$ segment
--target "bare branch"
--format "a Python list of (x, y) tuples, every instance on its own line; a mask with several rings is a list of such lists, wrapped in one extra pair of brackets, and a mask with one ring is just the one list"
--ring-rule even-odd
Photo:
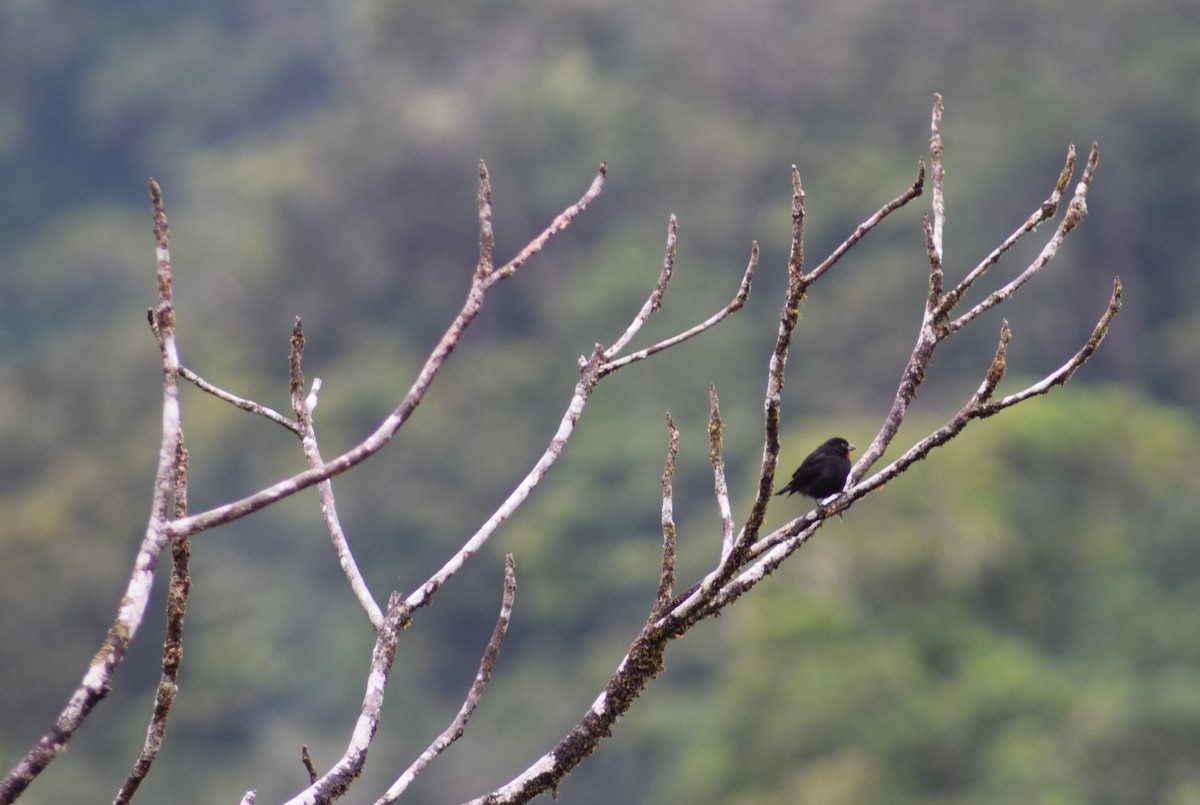
[(484, 161), (479, 160), (479, 177), (478, 206), (480, 227), (479, 244), (479, 261), (477, 267), (477, 275), (481, 276), (492, 273), (493, 269), (494, 237), (492, 215), (492, 197), (489, 174)]
[(624, 333), (604, 352), (604, 360), (610, 360), (626, 346), (652, 314), (660, 309), (662, 297), (673, 274), (676, 252), (677, 230), (677, 218), (672, 213), (669, 218), (666, 248), (662, 270), (654, 288), (641, 309)]
[(972, 403), (977, 404), (990, 399), (1005, 374), (1006, 368), (1007, 348), (1012, 336), (1007, 320), (1003, 320), (1002, 324), (999, 342), (993, 357), (993, 361), (987, 372), (983, 381), (972, 398)]
[(194, 533), (235, 520), (349, 469), (380, 450), (400, 429), (423, 400), (426, 393), (442, 366), (482, 307), (486, 291), (497, 282), (511, 275), (541, 249), (550, 238), (567, 227), (601, 192), (606, 169), (604, 164), (581, 200), (566, 209), (539, 235), (502, 268), (475, 278), (463, 306), (426, 361), (402, 402), (370, 435), (356, 446), (327, 462), (299, 473), (246, 497), (170, 523), (168, 527), (171, 534)]
[(297, 423), (287, 418), (270, 408), (253, 401), (239, 397), (212, 384), (186, 366), (180, 366), (179, 375), (204, 391), (242, 410), (262, 416), (298, 434), (299, 430)]
[(912, 185), (899, 196), (884, 205), (856, 227), (853, 233), (830, 253), (831, 254), (806, 276), (810, 285), (814, 282), (834, 264), (860, 240), (893, 212), (922, 194), (926, 170), (923, 158), (918, 164), (918, 174)]
[(1065, 384), (1080, 366), (1091, 357), (1107, 334), (1109, 325), (1121, 308), (1123, 287), (1119, 278), (1116, 278), (1108, 306), (1085, 345), (1065, 364), (1038, 382), (1021, 391), (997, 400), (981, 404), (976, 415), (981, 418), (990, 416), (1002, 410), (1032, 397), (1047, 393), (1054, 387)]
[(309, 776), (310, 784), (316, 783), (318, 777), (313, 760), (311, 756), (307, 745), (302, 745), (301, 750), (301, 760)]
[[(114, 805), (130, 802), (158, 755), (165, 735), (167, 721), (178, 690), (178, 676), (183, 654), (183, 628), (191, 582), (189, 567), (190, 545), (187, 535), (172, 540), (173, 567), (167, 597), (167, 624), (162, 663), (162, 672), (146, 737), (141, 753), (114, 800)], [(187, 476), (188, 454), (181, 439), (177, 446), (176, 468), (173, 490), (173, 517), (185, 517), (187, 510)]]
[[(606, 376), (628, 365), (645, 359), (657, 353), (675, 346), (710, 329), (729, 315), (741, 309), (750, 294), (753, 278), (758, 261), (759, 252), (758, 243), (754, 242), (751, 249), (751, 255), (740, 286), (733, 299), (718, 312), (704, 321), (678, 334), (653, 345), (618, 359), (606, 361), (599, 369), (601, 376)], [(661, 275), (660, 284), (655, 286), (655, 291), (666, 285)], [(615, 350), (610, 349), (606, 354), (615, 354)]]
[(376, 802), (376, 805), (388, 805), (400, 797), (415, 778), (439, 754), (464, 734), (467, 722), (474, 711), (493, 672), (511, 617), (516, 590), (514, 557), (510, 552), (506, 557), (504, 586), (500, 613), (471, 688), (460, 710), (450, 725)]
[[(376, 632), (381, 628), (384, 616), (359, 569), (339, 518), (331, 480), (327, 479), (317, 484), (318, 497), (323, 520), (342, 569), (355, 596), (363, 608)], [(311, 467), (321, 467), (323, 462), (316, 435), (312, 412), (319, 386), (315, 379), (310, 395), (304, 395), (305, 380), (302, 369), (302, 359), (305, 342), (301, 318), (296, 316), (289, 354), (291, 400), (303, 449)]]
[(943, 237), (946, 215), (945, 209), (944, 182), (945, 172), (943, 162), (944, 149), (941, 133), (941, 124), (944, 111), (943, 99), (940, 93), (935, 93), (931, 121), (931, 133), (930, 144), (933, 221), (931, 235), (932, 248), (931, 255), (935, 255), (939, 267), (944, 260)]
[(722, 439), (723, 423), (720, 415), (719, 402), (714, 385), (710, 385), (709, 393), (710, 403), (710, 413), (708, 426), (709, 438), (709, 458), (714, 474), (714, 491), (722, 523), (722, 544), (721, 559), (722, 563), (727, 560), (734, 547), (734, 533), (733, 520), (722, 454)]
[(0, 782), (0, 802), (12, 802), (73, 737), (95, 705), (107, 694), (112, 676), (142, 622), (149, 599), (158, 558), (170, 537), (167, 527), (169, 503), (173, 493), (182, 435), (178, 382), (179, 360), (175, 336), (175, 316), (173, 304), (173, 280), (167, 219), (160, 186), (151, 178), (149, 186), (154, 215), (154, 231), (156, 243), (158, 299), (149, 316), (151, 327), (160, 346), (163, 372), (162, 432), (149, 521), (115, 619), (100, 649), (94, 656), (81, 682), (52, 726)]
[[(158, 753), (177, 686), (183, 617), (188, 593), (188, 536), (253, 512), (311, 485), (318, 487), (323, 517), (351, 586), (377, 631), (360, 711), (342, 756), (319, 776), (305, 746), (301, 753), (311, 784), (288, 803), (327, 803), (345, 794), (360, 774), (378, 726), (400, 634), (413, 618), (516, 511), (561, 455), (598, 383), (617, 370), (702, 333), (745, 304), (760, 254), (755, 242), (741, 285), (731, 302), (704, 322), (630, 355), (618, 358), (661, 304), (675, 266), (678, 224), (671, 215), (661, 273), (637, 315), (609, 347), (598, 345), (580, 361), (580, 375), (554, 435), (540, 457), (506, 499), (436, 572), (406, 596), (395, 590), (382, 612), (359, 573), (339, 520), (331, 479), (381, 449), (404, 425), (482, 307), (488, 289), (514, 273), (593, 202), (603, 188), (607, 168), (603, 163), (587, 191), (503, 266), (495, 268), (491, 186), (486, 164), (479, 162), (479, 257), (465, 301), (397, 407), (358, 445), (327, 462), (321, 457), (312, 417), (321, 381), (315, 378), (306, 397), (302, 364), (305, 336), (298, 316), (291, 336), (289, 387), (295, 422), (268, 408), (225, 392), (180, 365), (176, 344), (169, 238), (159, 185), (151, 181), (157, 251), (159, 297), (149, 316), (164, 362), (163, 430), (149, 522), (122, 603), (103, 646), (53, 728), (0, 783), (0, 802), (11, 802), (63, 747), (109, 687), (111, 677), (144, 617), (157, 560), (170, 538), (174, 557), (162, 678), (143, 752), (116, 800), (127, 803)], [(1055, 215), (1076, 167), (1073, 147), (1051, 195), (1023, 224), (947, 293), (943, 293), (945, 208), (941, 96), (935, 94), (930, 139), (932, 211), (923, 224), (930, 269), (924, 318), (893, 402), (876, 437), (853, 470), (841, 495), (760, 538), (780, 451), (781, 399), (794, 330), (809, 287), (887, 216), (923, 192), (925, 162), (912, 185), (865, 220), (815, 270), (805, 273), (805, 196), (798, 169), (792, 165), (792, 238), (777, 337), (770, 355), (764, 402), (763, 454), (754, 502), (740, 532), (735, 532), (723, 456), (723, 422), (714, 386), (710, 386), (709, 454), (722, 524), (720, 557), (713, 568), (682, 595), (675, 595), (677, 539), (673, 492), (680, 437), (673, 418), (667, 414), (669, 444), (662, 479), (662, 571), (650, 615), (607, 684), (577, 724), (549, 751), (513, 780), (474, 803), (523, 802), (556, 786), (611, 733), (615, 724), (662, 669), (667, 645), (753, 588), (829, 521), (960, 433), (972, 420), (985, 418), (1067, 382), (1099, 346), (1121, 305), (1122, 286), (1117, 279), (1108, 305), (1085, 344), (1062, 367), (1019, 392), (995, 399), (1006, 372), (1011, 330), (1004, 321), (996, 349), (975, 393), (950, 419), (886, 467), (863, 479), (893, 440), (922, 382), (938, 343), (1008, 298), (1055, 256), (1064, 239), (1086, 215), (1086, 197), (1099, 157), (1095, 144), (1061, 222), (1037, 258), (1018, 277), (951, 322), (947, 318), (975, 282), (1021, 238)], [(187, 455), (184, 449), (177, 380), (181, 375), (217, 398), (280, 423), (300, 436), (309, 468), (243, 499), (194, 515), (187, 515)], [(516, 575), (511, 554), (506, 557), (504, 593), (496, 625), (472, 685), (456, 717), (377, 801), (393, 803), (434, 759), (462, 735), (491, 676), (512, 612)], [(256, 792), (248, 791), (242, 802), (253, 803)]]
[(1065, 215), (1052, 236), (1032, 263), (1019, 275), (1001, 288), (995, 291), (971, 309), (946, 325), (947, 334), (957, 331), (986, 311), (1008, 299), (1055, 257), (1062, 243), (1086, 213), (1086, 197), (1098, 159), (1098, 146), (1093, 144), (1089, 160)]
[(673, 418), (669, 412), (666, 416), (669, 439), (667, 459), (662, 478), (663, 496), (661, 521), (663, 533), (663, 545), (662, 570), (654, 608), (651, 617), (655, 619), (664, 612), (670, 603), (673, 593), (675, 578), (676, 548), (677, 534), (673, 511), (673, 481), (679, 448), (679, 434)]
[(735, 548), (727, 557), (732, 561), (739, 560), (737, 545), (747, 545), (754, 540), (765, 518), (767, 505), (770, 499), (780, 446), (779, 430), (780, 422), (781, 394), (784, 384), (788, 350), (808, 283), (804, 275), (804, 235), (805, 197), (798, 168), (792, 164), (792, 235), (787, 269), (788, 285), (781, 311), (776, 341), (768, 365), (767, 387), (764, 398), (764, 447), (755, 499), (746, 522), (736, 541)]
[[(539, 235), (526, 246), (511, 260), (500, 269), (488, 275), (487, 286), (510, 276), (541, 250), (552, 237), (562, 231), (598, 197), (603, 188), (607, 167), (606, 163), (601, 163), (596, 176), (588, 189), (580, 200), (565, 210)], [(490, 214), (490, 189), (487, 196), (489, 216)], [(483, 220), (483, 209), (481, 205), (481, 223)], [(481, 173), (482, 180), (486, 172), (484, 169)], [(490, 216), (487, 229), (490, 233)], [(481, 230), (481, 245), (484, 236)]]
[[(557, 745), (510, 782), (487, 795), (471, 801), (471, 805), (524, 802), (547, 790), (554, 792), (559, 781), (590, 753), (662, 667), (663, 652), (670, 640), (685, 635), (697, 621), (716, 614), (762, 580), (816, 533), (832, 515), (840, 513), (961, 431), (973, 419), (986, 416), (1065, 381), (1096, 350), (1120, 304), (1120, 283), (1115, 283), (1112, 301), (1084, 347), (1058, 371), (1023, 391), (997, 401), (991, 400), (1006, 371), (1007, 348), (1013, 334), (1004, 322), (997, 347), (976, 393), (950, 421), (910, 449), (903, 457), (863, 482), (857, 480), (877, 460), (900, 426), (908, 406), (925, 377), (926, 368), (939, 341), (948, 335), (939, 324), (952, 305), (943, 296), (942, 245), (945, 216), (941, 134), (942, 97), (935, 96), (931, 143), (931, 161), (934, 177), (934, 212), (925, 222), (926, 249), (930, 259), (930, 291), (918, 340), (901, 379), (896, 398), (880, 432), (849, 479), (847, 489), (828, 504), (795, 519), (753, 544), (778, 458), (779, 397), (792, 330), (812, 274), (805, 275), (803, 241), (804, 196), (797, 170), (793, 166), (793, 236), (789, 267), (789, 288), (780, 317), (779, 333), (771, 359), (765, 400), (764, 456), (757, 499), (742, 533), (731, 543), (728, 527), (723, 528), (721, 561), (704, 578), (663, 607), (670, 588), (662, 582), (650, 618), (603, 691), (575, 727)], [(1084, 214), (1083, 197), (1091, 175), (1087, 171), (1061, 229), (1067, 233)], [(714, 393), (710, 421), (710, 456), (720, 456), (720, 422)], [(668, 475), (664, 475), (664, 527), (665, 543), (674, 540)], [(831, 264), (844, 250), (840, 246), (826, 263)], [(958, 298), (966, 289), (962, 284), (953, 292)], [(920, 177), (910, 193), (919, 191)], [(667, 465), (674, 467), (673, 451)], [(713, 462), (720, 480), (719, 463)], [(977, 269), (971, 281), (985, 269)]]
[(1025, 235), (1035, 231), (1038, 226), (1054, 217), (1057, 212), (1060, 201), (1074, 172), (1076, 161), (1076, 153), (1074, 145), (1069, 145), (1066, 162), (1050, 195), (1026, 221), (978, 264), (966, 276), (956, 287), (946, 294), (939, 307), (937, 314), (939, 320), (945, 317), (956, 305), (976, 281)]

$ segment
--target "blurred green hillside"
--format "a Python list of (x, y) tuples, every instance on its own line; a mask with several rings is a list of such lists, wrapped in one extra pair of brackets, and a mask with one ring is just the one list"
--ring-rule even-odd
[[(700, 3), (603, 0), (425, 3), (364, 0), (179, 4), (10, 0), (0, 5), (0, 764), (6, 770), (52, 723), (110, 624), (145, 520), (157, 448), (160, 365), (144, 316), (155, 295), (146, 176), (162, 183), (171, 220), (183, 362), (226, 389), (287, 410), (287, 340), (298, 313), (308, 336), (305, 371), (325, 380), (316, 425), (327, 457), (358, 441), (392, 408), (465, 294), (477, 254), (476, 163), (482, 156), (492, 172), (498, 257), (505, 259), (583, 191), (601, 160), (610, 165), (606, 191), (576, 224), (496, 292), (409, 425), (382, 454), (334, 482), (344, 523), (376, 597), (421, 583), (495, 508), (545, 447), (570, 396), (578, 355), (619, 335), (658, 276), (669, 213), (681, 222), (676, 278), (644, 344), (709, 316), (734, 294), (754, 239), (763, 249), (755, 292), (745, 309), (713, 332), (602, 384), (564, 457), (520, 512), (403, 636), (383, 724), (358, 791), (380, 792), (454, 716), (495, 621), (505, 551), (516, 553), (519, 589), (512, 628), (492, 684), (465, 737), (417, 781), (409, 802), (457, 802), (508, 781), (578, 721), (638, 630), (657, 585), (664, 410), (676, 415), (684, 440), (676, 486), (682, 584), (712, 564), (720, 538), (706, 455), (707, 386), (719, 389), (735, 514), (744, 513), (761, 449), (761, 396), (786, 273), (791, 163), (804, 176), (810, 265), (912, 181), (927, 146), (932, 93), (946, 97), (947, 277), (957, 279), (1031, 213), (1051, 189), (1069, 144), (1102, 146), (1087, 220), (1023, 295), (940, 352), (897, 447), (947, 418), (979, 382), (1004, 315), (1013, 328), (1009, 388), (1053, 370), (1086, 338), (1120, 275), (1126, 303), (1102, 349), (1067, 389), (981, 424), (827, 528), (758, 591), (669, 651), (666, 671), (601, 749), (560, 788), (563, 803), (1200, 802), (1199, 361), (1200, 9), (1192, 0), (952, 5), (929, 0)], [(196, 540), (182, 688), (163, 754), (143, 789), (143, 802), (228, 803), (257, 787), (260, 802), (280, 801), (305, 785), (300, 744), (323, 766), (340, 754), (358, 708), (373, 635), (342, 580), (311, 493)], [(864, 446), (881, 422), (918, 325), (924, 291), (923, 198), (896, 214), (814, 287), (802, 311), (785, 392), (785, 463), (836, 431)], [(104, 704), (21, 802), (89, 803), (114, 795), (139, 749), (159, 671), (161, 594)], [(243, 494), (303, 467), (303, 454), (286, 432), (183, 389), (194, 510)], [(1048, 227), (996, 269), (980, 295), (1018, 273), (1048, 235)], [(770, 515), (776, 525), (800, 510), (785, 500)]]

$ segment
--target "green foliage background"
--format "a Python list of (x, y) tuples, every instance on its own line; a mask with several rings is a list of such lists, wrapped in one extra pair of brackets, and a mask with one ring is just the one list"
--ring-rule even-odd
[[(754, 238), (764, 254), (748, 308), (707, 336), (602, 385), (563, 459), (522, 510), (403, 637), (385, 719), (360, 790), (379, 791), (449, 722), (469, 685), (498, 608), (503, 553), (515, 552), (520, 586), (514, 623), (493, 683), (465, 738), (417, 781), (413, 802), (457, 802), (503, 783), (556, 741), (584, 712), (639, 626), (656, 588), (664, 410), (677, 416), (685, 440), (677, 482), (682, 578), (689, 581), (715, 558), (719, 529), (704, 453), (708, 384), (720, 391), (734, 504), (744, 512), (758, 456), (763, 378), (785, 276), (791, 163), (804, 175), (810, 261), (832, 248), (867, 214), (911, 182), (926, 145), (932, 92), (946, 96), (948, 276), (959, 277), (1045, 198), (1070, 142), (1103, 147), (1088, 218), (1056, 262), (1011, 309), (1010, 387), (1054, 369), (1086, 337), (1119, 273), (1127, 302), (1102, 350), (1069, 389), (979, 425), (829, 528), (747, 599), (670, 650), (667, 671), (595, 756), (562, 785), (564, 803), (1200, 802), (1200, 463), (1197, 258), (1200, 13), (1191, 0), (946, 4), (932, 0), (699, 3), (620, 0), (177, 4), (9, 0), (0, 7), (0, 756), (6, 770), (51, 723), (110, 623), (146, 516), (159, 426), (157, 353), (143, 316), (154, 295), (146, 174), (164, 185), (172, 224), (182, 351), (185, 363), (226, 388), (286, 410), (286, 346), (294, 314), (305, 317), (307, 374), (325, 379), (317, 423), (327, 456), (357, 441), (392, 407), (465, 293), (476, 252), (475, 160), (492, 169), (499, 255), (509, 255), (584, 189), (599, 161), (610, 164), (608, 189), (578, 223), (498, 291), (396, 444), (335, 484), (354, 548), (377, 595), (417, 585), (495, 508), (545, 446), (571, 393), (578, 355), (614, 338), (637, 309), (659, 270), (668, 213), (680, 216), (678, 275), (647, 341), (712, 313), (734, 293)], [(360, 700), (373, 635), (341, 579), (309, 494), (196, 541), (182, 693), (144, 802), (282, 800), (303, 786), (302, 742), (323, 766), (341, 753)], [(833, 431), (864, 444), (879, 425), (914, 334), (923, 295), (922, 200), (875, 233), (814, 288), (803, 310), (784, 400), (788, 464)], [(159, 599), (104, 704), (23, 802), (93, 802), (115, 793), (140, 745), (158, 672)], [(288, 435), (189, 390), (184, 399), (194, 509), (217, 503), (295, 471), (304, 459)], [(900, 443), (944, 419), (978, 383), (1000, 328), (996, 314), (940, 353)], [(1031, 243), (994, 274), (1000, 284), (1036, 252)], [(799, 511), (781, 502), (774, 524)]]

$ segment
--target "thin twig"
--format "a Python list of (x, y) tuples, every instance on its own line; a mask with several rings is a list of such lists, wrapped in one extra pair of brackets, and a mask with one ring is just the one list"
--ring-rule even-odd
[(768, 364), (767, 386), (764, 396), (764, 428), (763, 451), (754, 502), (732, 550), (721, 564), (720, 575), (727, 577), (741, 558), (741, 548), (753, 542), (765, 518), (781, 447), (780, 434), (781, 395), (785, 380), (785, 369), (793, 332), (799, 318), (799, 310), (810, 282), (815, 282), (820, 275), (809, 281), (804, 274), (804, 234), (805, 196), (798, 167), (793, 164), (791, 168), (792, 190), (791, 216), (792, 220), (792, 232), (787, 269), (788, 284), (780, 314), (776, 340)]
[[(511, 275), (538, 253), (552, 237), (562, 231), (598, 197), (603, 188), (608, 166), (602, 162), (592, 183), (581, 199), (558, 215), (548, 227), (528, 244), (513, 258), (500, 269), (489, 273), (487, 285), (489, 286)], [(481, 188), (486, 182), (486, 169), (481, 171)], [(491, 197), (489, 188), (486, 201), (490, 211)], [(484, 219), (482, 214), (484, 199), (481, 193), (481, 223)], [(490, 232), (490, 216), (486, 222)], [(484, 240), (481, 232), (481, 245)]]
[(673, 274), (676, 254), (677, 228), (677, 218), (672, 213), (669, 217), (667, 240), (663, 264), (658, 280), (643, 306), (626, 330), (604, 353), (604, 360), (610, 360), (622, 350), (636, 334), (653, 313), (660, 309), (662, 297)]
[(974, 267), (955, 288), (945, 294), (937, 312), (938, 320), (942, 319), (954, 308), (976, 281), (1023, 237), (1032, 232), (1043, 223), (1056, 215), (1060, 201), (1074, 172), (1076, 161), (1076, 153), (1074, 145), (1069, 145), (1065, 164), (1050, 195), (1040, 204), (1038, 209), (1027, 217), (1024, 223)]
[(1098, 145), (1093, 144), (1088, 161), (1074, 195), (1061, 222), (1039, 254), (1022, 273), (1001, 288), (995, 291), (968, 311), (946, 325), (945, 330), (947, 335), (961, 329), (984, 312), (1008, 299), (1055, 257), (1062, 243), (1086, 212), (1086, 197), (1099, 156)]
[(245, 399), (224, 390), (212, 384), (186, 366), (180, 366), (179, 375), (200, 389), (242, 410), (262, 416), (298, 434), (299, 428), (296, 422), (285, 417), (274, 410), (251, 400)]
[[(342, 569), (355, 596), (366, 613), (373, 627), (378, 631), (383, 624), (383, 614), (357, 565), (339, 517), (331, 479), (327, 479), (317, 484), (318, 497), (323, 520)], [(304, 453), (312, 467), (320, 467), (323, 462), (315, 430), (312, 411), (317, 398), (318, 382), (314, 381), (312, 392), (306, 397), (304, 393), (305, 382), (302, 367), (302, 360), (305, 341), (301, 317), (297, 315), (290, 343), (289, 360), (290, 373), (289, 384), (292, 404)]]
[(479, 245), (479, 259), (476, 273), (478, 277), (492, 273), (494, 264), (494, 243), (492, 197), (489, 174), (486, 164), (481, 158), (479, 165), (478, 215), (480, 224)]
[(922, 194), (924, 185), (926, 170), (923, 158), (918, 164), (918, 174), (912, 185), (900, 195), (885, 204), (856, 227), (856, 229), (815, 268), (807, 274), (809, 286), (816, 281), (859, 241), (893, 212)]
[(672, 600), (675, 578), (677, 531), (673, 510), (673, 482), (677, 458), (680, 444), (679, 433), (673, 418), (669, 412), (666, 416), (669, 441), (666, 462), (662, 478), (663, 496), (661, 519), (663, 535), (662, 567), (655, 605), (651, 616), (654, 620), (665, 611)]
[(494, 669), (511, 618), (516, 590), (514, 557), (510, 552), (506, 555), (505, 576), (501, 609), (492, 635), (487, 646), (474, 681), (461, 708), (452, 722), (377, 801), (375, 805), (388, 805), (398, 799), (413, 781), (433, 759), (464, 734), (466, 725), (478, 704)]
[(709, 393), (710, 403), (710, 413), (708, 426), (709, 438), (709, 459), (714, 475), (714, 495), (716, 499), (722, 523), (722, 539), (721, 562), (726, 561), (734, 546), (734, 527), (722, 452), (722, 438), (723, 424), (720, 413), (719, 402), (714, 385), (710, 385)]
[(311, 756), (307, 745), (302, 745), (301, 750), (301, 759), (309, 778), (310, 785), (315, 783), (318, 777), (313, 760)]
[[(719, 311), (704, 321), (678, 334), (638, 351), (617, 359), (609, 360), (600, 367), (601, 376), (608, 375), (630, 364), (644, 360), (653, 355), (682, 343), (712, 328), (726, 317), (742, 308), (750, 294), (754, 275), (758, 263), (759, 249), (757, 242), (753, 242), (749, 261), (739, 288), (732, 300)], [(656, 284), (655, 291), (664, 286)]]
[(1098, 348), (1104, 338), (1113, 319), (1121, 309), (1123, 287), (1119, 278), (1115, 278), (1113, 290), (1107, 309), (1097, 324), (1085, 345), (1061, 367), (1038, 382), (1020, 391), (997, 400), (980, 404), (977, 416), (981, 418), (987, 417), (1032, 397), (1048, 393), (1053, 387), (1065, 384), (1077, 370)]

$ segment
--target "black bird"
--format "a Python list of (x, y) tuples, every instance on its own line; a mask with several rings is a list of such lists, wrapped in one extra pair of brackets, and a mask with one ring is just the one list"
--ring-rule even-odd
[(797, 493), (821, 500), (842, 491), (851, 468), (850, 452), (857, 448), (842, 437), (835, 437), (827, 440), (806, 457), (794, 473), (790, 482), (775, 494), (779, 495)]

